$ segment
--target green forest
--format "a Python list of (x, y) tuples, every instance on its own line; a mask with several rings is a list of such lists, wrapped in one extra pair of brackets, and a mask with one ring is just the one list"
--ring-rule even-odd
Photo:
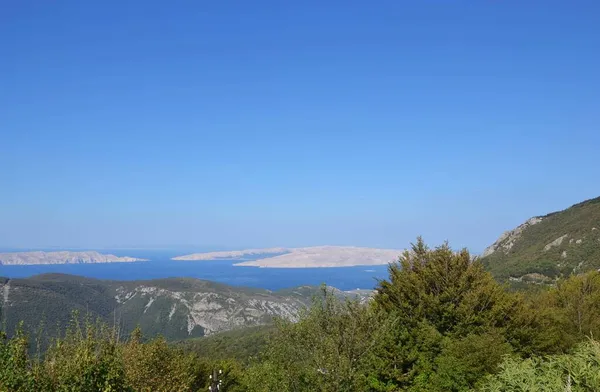
[(0, 391), (207, 391), (213, 381), (210, 377), (214, 370), (221, 370), (219, 391), (296, 392), (374, 391), (381, 392), (404, 391), (600, 391), (600, 343), (594, 339), (600, 335), (600, 273), (594, 271), (559, 279), (552, 285), (531, 284), (525, 289), (517, 290), (495, 280), (478, 259), (465, 250), (454, 251), (447, 243), (431, 249), (420, 239), (389, 268), (389, 277), (379, 282), (373, 298), (368, 301), (341, 299), (324, 287), (296, 322), (277, 320), (273, 326), (239, 331), (186, 341), (168, 342), (163, 338), (146, 339), (139, 328), (128, 336), (121, 336), (117, 329), (89, 318), (82, 323), (76, 314), (68, 328), (46, 348), (37, 347), (38, 338), (21, 330), (9, 337), (4, 332), (0, 337)]

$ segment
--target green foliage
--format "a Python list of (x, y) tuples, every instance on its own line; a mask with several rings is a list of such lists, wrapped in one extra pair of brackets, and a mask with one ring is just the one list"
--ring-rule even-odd
[[(505, 291), (466, 250), (455, 252), (446, 244), (430, 250), (419, 237), (416, 244), (400, 258), (400, 262), (389, 267), (390, 279), (380, 282), (374, 301), (374, 306), (396, 320), (397, 327), (391, 330), (395, 333), (377, 347), (376, 356), (385, 359), (375, 370), (379, 381), (384, 381), (387, 388), (394, 388), (415, 391), (461, 391), (470, 389), (479, 378), (495, 369), (504, 354), (514, 349), (521, 350), (524, 338), (514, 332), (525, 323), (520, 316), (522, 310), (519, 296)], [(488, 355), (472, 355), (465, 357), (466, 353), (489, 344), (494, 344), (494, 351)]]
[(24, 335), (21, 327), (19, 327), (14, 337), (9, 340), (5, 334), (0, 331), (0, 392), (8, 391), (23, 392), (35, 391), (35, 379), (28, 360), (28, 343), (27, 339)]
[(252, 360), (256, 360), (266, 348), (269, 340), (275, 329), (275, 325), (263, 325), (265, 326), (249, 327), (222, 332), (199, 338), (188, 339), (177, 342), (177, 345), (181, 347), (187, 352), (192, 352), (202, 358), (209, 358), (215, 360), (227, 360), (232, 359), (241, 363), (247, 363)]
[(499, 331), (491, 331), (485, 334), (476, 335), (472, 334), (458, 340), (446, 339), (440, 354), (435, 360), (434, 366), (435, 370), (431, 376), (428, 391), (467, 391), (479, 381), (483, 375), (495, 373), (499, 364), (507, 354), (511, 353), (512, 349)]
[(585, 336), (600, 336), (600, 273), (593, 271), (583, 275), (574, 277), (563, 282), (559, 282), (558, 286), (549, 293), (552, 301), (551, 305), (560, 310), (560, 315), (563, 319), (563, 328), (577, 333), (579, 339)]
[(463, 336), (470, 333), (483, 331), (492, 327), (505, 327), (516, 305), (515, 300), (486, 272), (478, 261), (474, 261), (467, 250), (455, 252), (446, 244), (430, 251), (420, 237), (416, 244), (402, 255), (399, 263), (390, 265), (389, 269), (390, 279), (381, 281), (374, 302), (385, 311), (396, 314), (406, 324), (421, 322), (427, 322), (441, 334)]
[(141, 329), (136, 329), (128, 342), (121, 347), (123, 360), (125, 364), (124, 369), (128, 383), (134, 390), (146, 392), (189, 391), (195, 391), (207, 383), (207, 376), (210, 371), (207, 364), (191, 354), (186, 354), (180, 349), (169, 346), (163, 337), (156, 338), (146, 343), (142, 343)]
[(369, 307), (363, 306), (356, 301), (338, 299), (335, 294), (323, 288), (322, 295), (316, 297), (313, 306), (302, 315), (297, 323), (282, 321), (278, 322), (278, 329), (270, 341), (263, 361), (251, 366), (246, 377), (247, 388), (252, 391), (351, 391), (366, 390), (369, 380), (364, 371), (367, 367), (365, 362), (369, 359), (368, 353), (377, 342), (380, 336), (382, 328), (377, 316)]
[(130, 391), (126, 381), (124, 367), (118, 351), (119, 347), (113, 332), (102, 325), (87, 322), (82, 326), (75, 317), (64, 338), (57, 339), (46, 354), (45, 360), (42, 365), (43, 371), (43, 380), (46, 390), (59, 391)]
[(533, 345), (537, 347), (537, 353), (556, 353), (567, 352), (577, 343), (590, 336), (600, 336), (600, 272), (592, 271), (585, 274), (562, 280), (554, 287), (530, 296), (529, 307), (529, 314), (534, 320), (535, 327), (538, 331)]
[(29, 358), (27, 338), (20, 332), (10, 339), (3, 335), (0, 344), (0, 392), (11, 391), (27, 392), (32, 391), (65, 392), (69, 391), (104, 392), (126, 392), (141, 391), (145, 392), (192, 391), (204, 390), (208, 385), (208, 375), (213, 367), (218, 366), (225, 371), (225, 385), (234, 392), (240, 376), (240, 370), (237, 364), (229, 362), (209, 362), (189, 353), (184, 353), (182, 349), (168, 345), (163, 338), (156, 338), (144, 343), (140, 331), (136, 330), (127, 342), (119, 342), (117, 331), (101, 323), (81, 322), (75, 314), (64, 336), (54, 340), (43, 359), (38, 360)]
[(84, 323), (83, 314), (95, 319), (100, 318), (106, 321), (113, 320), (112, 316), (114, 297), (105, 286), (92, 279), (56, 274), (47, 274), (44, 279), (31, 278), (27, 279), (11, 279), (5, 283), (10, 284), (10, 288), (8, 297), (10, 305), (2, 309), (3, 329), (9, 334), (13, 334), (21, 322), (25, 331), (32, 335), (43, 324), (45, 333), (40, 337), (48, 337), (40, 342), (45, 349), (50, 343), (50, 337), (58, 336), (66, 329), (74, 311), (79, 315), (79, 322)]
[(600, 390), (600, 342), (590, 340), (580, 345), (572, 354), (543, 357), (535, 357), (523, 360), (515, 357), (508, 357), (501, 366), (500, 372), (492, 376), (488, 376), (479, 389), (482, 392), (561, 392), (567, 391), (574, 392), (591, 392)]

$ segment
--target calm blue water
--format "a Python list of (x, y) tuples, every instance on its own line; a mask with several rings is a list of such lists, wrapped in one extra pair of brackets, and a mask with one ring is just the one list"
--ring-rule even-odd
[(185, 254), (185, 252), (169, 250), (102, 250), (101, 253), (109, 253), (121, 256), (128, 256), (149, 259), (148, 262), (96, 264), (5, 266), (0, 265), (0, 276), (13, 278), (26, 277), (42, 273), (53, 272), (72, 274), (101, 279), (128, 280), (137, 280), (176, 277), (192, 277), (221, 282), (231, 285), (255, 287), (273, 290), (303, 285), (318, 285), (322, 283), (344, 290), (360, 289), (371, 289), (375, 287), (377, 279), (387, 278), (387, 266), (364, 266), (337, 268), (302, 268), (298, 269), (242, 267), (234, 267), (233, 264), (240, 261), (171, 261), (171, 257)]

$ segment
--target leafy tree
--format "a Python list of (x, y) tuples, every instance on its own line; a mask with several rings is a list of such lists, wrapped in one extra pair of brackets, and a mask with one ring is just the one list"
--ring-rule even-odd
[(512, 350), (511, 346), (506, 342), (500, 331), (491, 331), (487, 333), (478, 335), (472, 334), (458, 340), (446, 339), (440, 354), (435, 360), (434, 366), (435, 370), (431, 377), (428, 391), (468, 391), (481, 379), (482, 375), (495, 373), (498, 369), (498, 365)]
[(202, 358), (213, 360), (232, 360), (244, 364), (259, 357), (266, 347), (271, 335), (276, 328), (272, 325), (265, 325), (254, 327), (245, 327), (228, 331), (221, 332), (198, 338), (191, 338), (174, 343), (188, 352), (192, 352)]
[(485, 271), (480, 263), (472, 258), (466, 249), (454, 253), (447, 243), (431, 251), (420, 237), (410, 252), (406, 251), (401, 257), (399, 263), (391, 264), (389, 268), (390, 280), (380, 281), (375, 298), (376, 304), (390, 313), (395, 313), (407, 323), (426, 321), (443, 335), (465, 336), (474, 332), (484, 331), (491, 327), (505, 327), (516, 304), (514, 299)]
[(31, 370), (28, 358), (28, 341), (21, 326), (17, 330), (15, 336), (9, 340), (6, 334), (0, 331), (0, 391), (7, 391), (24, 392), (35, 391), (35, 380)]
[(231, 359), (221, 360), (209, 363), (209, 367), (212, 369), (218, 369), (223, 372), (219, 376), (221, 383), (221, 390), (227, 392), (244, 392), (248, 390), (244, 385), (243, 381), (245, 369), (242, 366), (238, 361)]
[(370, 308), (355, 301), (341, 301), (331, 292), (324, 288), (321, 296), (317, 297), (312, 307), (305, 312), (297, 323), (279, 321), (278, 330), (273, 336), (269, 344), (263, 361), (251, 367), (248, 371), (246, 382), (248, 389), (254, 391), (354, 391), (367, 389), (368, 377), (365, 373), (367, 354), (375, 344), (380, 335), (381, 325), (376, 315)]
[(554, 306), (558, 308), (563, 318), (562, 327), (567, 329), (573, 333), (580, 339), (588, 335), (600, 336), (600, 274), (596, 270), (580, 276), (575, 276), (558, 284), (557, 288), (552, 290), (550, 294)]
[(144, 392), (195, 391), (207, 384), (209, 369), (205, 362), (200, 360), (192, 354), (186, 354), (180, 349), (168, 345), (164, 338), (157, 338), (142, 344), (142, 334), (140, 329), (136, 328), (133, 332), (130, 339), (122, 348), (122, 353), (125, 374), (129, 385), (136, 391)]
[[(466, 250), (455, 252), (446, 244), (430, 250), (420, 237), (410, 251), (406, 251), (397, 263), (389, 266), (389, 280), (380, 281), (375, 299), (375, 306), (397, 321), (393, 335), (376, 348), (375, 356), (386, 359), (376, 369), (376, 379), (385, 386), (382, 390), (404, 389), (418, 391), (435, 390), (460, 391), (472, 387), (479, 378), (495, 369), (503, 354), (509, 350), (508, 341), (517, 344), (522, 337), (512, 333), (520, 321), (517, 316), (520, 311), (519, 297), (506, 292)], [(486, 357), (483, 363), (470, 360), (469, 347), (480, 347), (487, 342), (493, 341), (499, 348), (497, 354)]]
[(507, 357), (501, 366), (501, 371), (495, 375), (488, 376), (479, 389), (482, 392), (562, 392), (566, 391), (575, 392), (591, 392), (600, 390), (600, 342), (592, 340), (579, 345), (574, 353), (544, 357), (534, 357), (523, 360), (516, 357)]
[[(600, 273), (593, 271), (583, 275), (575, 276), (559, 281), (557, 286), (531, 295), (526, 300), (527, 311), (522, 313), (528, 316), (536, 331), (532, 336), (531, 346), (533, 349), (527, 354), (553, 354), (569, 352), (575, 345), (590, 336), (600, 336)], [(524, 332), (525, 326), (516, 332)]]
[(100, 323), (94, 324), (88, 320), (82, 326), (75, 314), (65, 336), (57, 339), (47, 352), (43, 364), (45, 390), (62, 391), (83, 391), (124, 392), (133, 390), (127, 385), (123, 364), (115, 331)]
[[(193, 391), (202, 390), (208, 385), (208, 376), (211, 364), (193, 354), (185, 353), (179, 348), (168, 345), (163, 338), (157, 338), (147, 342), (142, 342), (141, 330), (135, 330), (128, 342), (119, 342), (117, 331), (100, 323), (91, 323), (88, 318), (84, 324), (80, 323), (78, 315), (74, 314), (71, 323), (64, 336), (55, 339), (41, 360), (30, 360), (28, 353), (28, 340), (20, 328), (10, 340), (5, 334), (0, 333), (0, 392), (16, 391), (21, 392), (46, 391), (51, 392), (82, 391), (97, 392), (170, 391)], [(225, 370), (225, 384), (230, 392), (236, 392), (240, 369), (232, 361), (214, 364)]]

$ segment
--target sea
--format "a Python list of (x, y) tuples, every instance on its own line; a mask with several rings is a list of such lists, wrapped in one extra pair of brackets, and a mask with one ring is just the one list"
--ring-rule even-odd
[[(233, 266), (241, 260), (185, 261), (172, 261), (172, 257), (191, 253), (174, 249), (100, 249), (99, 253), (108, 253), (116, 255), (148, 259), (146, 262), (85, 264), (69, 264), (8, 266), (0, 265), (0, 276), (11, 278), (22, 278), (45, 273), (62, 273), (109, 280), (145, 280), (174, 277), (189, 277), (215, 281), (234, 286), (241, 286), (276, 290), (306, 285), (317, 285), (324, 284), (335, 287), (341, 290), (372, 289), (377, 285), (378, 280), (388, 278), (387, 265), (325, 268), (265, 268)], [(256, 256), (242, 259), (244, 261), (262, 258), (260, 254)]]

